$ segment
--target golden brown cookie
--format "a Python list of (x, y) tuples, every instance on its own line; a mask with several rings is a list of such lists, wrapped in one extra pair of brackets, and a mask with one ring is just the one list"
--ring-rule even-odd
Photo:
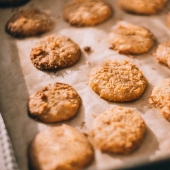
[(146, 128), (145, 122), (144, 121), (137, 110), (131, 108), (121, 107), (116, 106), (110, 109), (109, 109), (99, 116), (94, 120), (90, 129), (90, 135), (92, 138), (95, 146), (100, 150), (104, 152), (114, 153), (125, 154), (129, 153), (135, 150), (140, 145), (142, 140), (143, 140)]
[(155, 106), (155, 107), (160, 109), (161, 110), (161, 114), (169, 121), (170, 121), (170, 78), (166, 79), (165, 79), (161, 81), (153, 88), (152, 93), (149, 99), (149, 103)]
[(155, 41), (154, 35), (148, 30), (146, 28), (129, 23), (125, 21), (119, 21), (113, 28), (109, 36), (109, 41), (111, 45), (111, 48), (118, 51), (119, 53), (130, 54), (140, 54), (148, 52), (154, 45)]
[(64, 11), (63, 13), (65, 20), (69, 22), (71, 25), (80, 26), (90, 26), (99, 24), (109, 19), (112, 15), (112, 10), (110, 6), (105, 2), (102, 0), (73, 0), (71, 1), (65, 5)]
[(147, 82), (146, 78), (143, 76), (142, 72), (138, 69), (136, 65), (126, 60), (108, 60), (101, 65), (94, 67), (91, 71), (89, 75), (89, 84), (93, 90), (95, 92), (102, 98), (111, 101), (115, 102), (119, 102), (132, 101), (140, 97), (143, 92), (144, 92)]
[(148, 15), (156, 14), (162, 11), (166, 4), (168, 0), (119, 0), (119, 6), (124, 10), (128, 12), (139, 14)]
[(70, 126), (66, 125), (61, 125), (63, 126), (55, 127), (51, 127), (40, 133), (36, 135), (36, 136), (30, 145), (28, 153), (30, 168), (32, 170), (80, 170), (84, 168), (86, 166), (92, 161), (94, 156), (93, 149), (91, 145), (85, 135), (80, 132), (76, 129)]
[(170, 13), (168, 13), (167, 18), (167, 25), (170, 30)]
[(70, 119), (71, 118), (77, 113), (79, 108), (81, 104), (81, 99), (79, 95), (74, 88), (67, 84), (61, 83), (53, 83), (55, 84), (50, 84), (43, 88), (39, 90), (35, 93), (30, 96), (29, 98), (28, 105), (29, 115), (33, 118), (42, 122), (47, 123), (53, 123)]
[(8, 21), (5, 27), (6, 32), (11, 35), (15, 37), (20, 38), (29, 37), (39, 35), (49, 31), (54, 27), (54, 19), (48, 14), (44, 12), (37, 9), (31, 9), (31, 8), (29, 9), (20, 11), (14, 14)]
[(158, 45), (157, 49), (154, 55), (155, 55), (155, 56), (158, 61), (159, 62), (169, 67), (170, 69), (170, 40), (169, 42), (165, 42)]
[(30, 55), (32, 63), (33, 63), (36, 68), (43, 70), (56, 70), (67, 67), (71, 66), (76, 63), (76, 62), (79, 58), (81, 54), (81, 50), (80, 50), (79, 46), (70, 39), (66, 37), (62, 36), (50, 36), (46, 38), (45, 38), (37, 43), (33, 49), (32, 50)]
[(22, 5), (30, 1), (31, 0), (0, 0), (0, 7), (13, 7)]

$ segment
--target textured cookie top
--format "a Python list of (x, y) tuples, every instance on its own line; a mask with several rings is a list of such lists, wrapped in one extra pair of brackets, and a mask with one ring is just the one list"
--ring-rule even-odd
[(109, 41), (113, 49), (116, 50), (121, 53), (130, 54), (139, 54), (147, 52), (152, 48), (155, 42), (155, 39), (153, 35), (150, 31), (143, 27), (132, 24), (124, 21), (120, 21), (114, 26), (109, 36)]
[(38, 42), (32, 50), (30, 55), (32, 63), (33, 63), (36, 68), (43, 70), (55, 70), (71, 66), (72, 65), (78, 60), (81, 54), (81, 52), (79, 46), (70, 39), (64, 36), (49, 36)]
[(140, 70), (132, 63), (126, 60), (108, 60), (101, 65), (94, 67), (91, 71), (89, 77), (89, 84), (94, 91), (98, 94), (101, 96), (99, 97), (106, 99), (110, 101), (119, 102), (129, 101), (134, 100), (140, 97), (140, 96), (143, 92), (146, 86), (147, 82), (146, 78), (145, 78)]
[(80, 132), (74, 128), (70, 126), (66, 125), (61, 125), (63, 126), (55, 127), (51, 127), (44, 131), (39, 133), (34, 139), (29, 148), (29, 161), (31, 169), (32, 170), (79, 170), (81, 169), (92, 161), (94, 156), (93, 149), (87, 138)]
[(154, 54), (158, 61), (159, 62), (163, 64), (168, 66), (169, 68), (170, 66), (170, 41), (168, 42), (166, 42), (159, 44), (155, 53), (156, 54)]
[(169, 121), (170, 121), (170, 78), (166, 79), (165, 79), (160, 82), (153, 88), (152, 93), (149, 99), (149, 103), (152, 104), (156, 107), (160, 109), (163, 116)]
[(112, 11), (111, 7), (102, 0), (72, 0), (71, 2), (67, 3), (64, 9), (64, 17), (70, 24), (78, 26), (89, 26), (98, 24), (103, 22), (112, 16)]
[(167, 18), (167, 25), (170, 30), (170, 13), (168, 13)]
[(142, 140), (144, 136), (146, 127), (145, 123), (141, 117), (138, 111), (131, 108), (121, 107), (116, 106), (110, 109), (109, 109), (95, 119), (92, 124), (90, 131), (90, 134), (93, 140), (96, 147), (102, 151), (106, 152), (115, 153), (129, 153), (131, 152), (138, 147)]
[(165, 6), (168, 0), (119, 0), (119, 4), (122, 9), (126, 11), (134, 13), (139, 14), (149, 15), (159, 13)]
[(79, 95), (74, 88), (67, 84), (61, 83), (56, 83), (54, 84), (50, 84), (47, 86), (41, 89), (29, 97), (28, 107), (30, 116), (36, 119), (46, 123), (52, 123), (61, 121), (66, 120), (74, 116), (77, 112), (79, 108), (81, 103), (81, 99)]
[(26, 9), (28, 10), (23, 10), (16, 13), (10, 18), (5, 27), (6, 32), (15, 37), (23, 38), (32, 36), (39, 35), (46, 32), (51, 30), (52, 29), (54, 25), (54, 21), (52, 17), (46, 13), (37, 9)]

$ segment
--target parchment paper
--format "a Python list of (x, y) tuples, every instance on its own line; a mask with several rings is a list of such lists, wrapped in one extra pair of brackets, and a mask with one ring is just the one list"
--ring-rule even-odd
[[(153, 87), (161, 80), (170, 76), (169, 69), (158, 63), (152, 54), (154, 52), (157, 45), (148, 53), (143, 55), (131, 56), (121, 55), (109, 48), (108, 39), (108, 35), (115, 23), (120, 20), (124, 20), (147, 28), (152, 31), (156, 38), (158, 43), (169, 40), (170, 32), (166, 25), (166, 17), (170, 6), (166, 7), (163, 12), (157, 15), (149, 16), (143, 16), (128, 14), (119, 9), (116, 0), (105, 0), (114, 8), (114, 16), (106, 22), (97, 26), (91, 27), (78, 28), (70, 26), (62, 17), (62, 9), (67, 0), (47, 0), (33, 0), (24, 6), (12, 9), (13, 8), (0, 9), (0, 60), (0, 109), (13, 145), (14, 151), (18, 165), (21, 170), (27, 170), (27, 149), (30, 142), (38, 132), (49, 126), (35, 121), (28, 117), (27, 112), (27, 102), (28, 96), (49, 83), (60, 82), (68, 83), (74, 87), (80, 95), (83, 103), (76, 117), (68, 121), (54, 124), (53, 126), (58, 126), (64, 123), (75, 127), (84, 132), (88, 132), (88, 130), (94, 117), (101, 114), (107, 109), (115, 105), (137, 108), (140, 112), (147, 125), (147, 130), (145, 138), (138, 150), (131, 154), (126, 156), (104, 154), (95, 149), (95, 161), (86, 169), (91, 170), (95, 169), (100, 170), (112, 168), (125, 167), (148, 161), (158, 160), (166, 157), (170, 157), (170, 123), (163, 118), (158, 109), (151, 108), (148, 104), (148, 99)], [(127, 59), (136, 64), (148, 80), (148, 85), (143, 95), (137, 101), (120, 104), (116, 103), (108, 102), (102, 99), (96, 94), (91, 89), (88, 85), (88, 75), (92, 67), (93, 67), (108, 59)], [(30, 52), (35, 43), (44, 37), (53, 34), (57, 34), (64, 35), (70, 38), (78, 44), (83, 52), (81, 58), (74, 66), (55, 72), (44, 72), (36, 69), (30, 61)], [(20, 9), (26, 9), (30, 7), (36, 7), (40, 9), (50, 11), (56, 20), (56, 26), (51, 32), (47, 33), (42, 36), (22, 39), (16, 39), (6, 34), (4, 28), (7, 21), (14, 13)], [(87, 46), (90, 46), (94, 52), (88, 54), (82, 49)]]

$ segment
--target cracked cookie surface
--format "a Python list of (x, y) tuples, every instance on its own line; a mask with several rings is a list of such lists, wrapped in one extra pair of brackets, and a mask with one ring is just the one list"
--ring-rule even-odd
[(140, 54), (148, 52), (154, 45), (155, 44), (155, 40), (154, 36), (150, 31), (143, 27), (132, 24), (125, 21), (119, 21), (113, 28), (109, 36), (109, 42), (111, 46), (112, 49), (118, 51), (119, 53), (130, 54)]
[(96, 118), (94, 120), (90, 129), (90, 136), (91, 136), (95, 146), (100, 150), (104, 152), (123, 154), (127, 154), (135, 150), (141, 143), (144, 137), (145, 132), (146, 130), (146, 126), (144, 121), (137, 110), (131, 108), (125, 107), (120, 107), (116, 106), (112, 108), (107, 110)]
[(158, 61), (159, 62), (169, 67), (170, 69), (170, 41), (168, 42), (164, 42), (158, 45), (158, 46), (154, 55)]
[(33, 170), (78, 170), (82, 169), (88, 165), (93, 159), (94, 156), (93, 149), (90, 143), (85, 135), (80, 132), (76, 129), (70, 126), (64, 124), (64, 125), (56, 127), (51, 127), (43, 131), (36, 135), (36, 136), (30, 145), (28, 153), (30, 169)]
[(139, 14), (148, 15), (156, 14), (162, 11), (167, 3), (169, 1), (167, 0), (119, 0), (119, 6), (124, 10), (128, 12)]
[(141, 96), (145, 89), (147, 82), (146, 78), (143, 76), (142, 72), (138, 69), (136, 65), (132, 63), (127, 60), (108, 60), (100, 65), (93, 68), (92, 69), (89, 75), (89, 84), (93, 90), (95, 92), (102, 98), (110, 101), (117, 102), (122, 102), (135, 100)]
[(156, 107), (160, 109), (161, 113), (163, 116), (164, 117), (169, 121), (170, 121), (170, 78), (166, 78), (168, 79), (165, 79), (159, 82), (153, 89), (149, 99), (149, 103)]
[(31, 9), (23, 10), (22, 10), (14, 14), (8, 21), (5, 27), (6, 32), (14, 37), (21, 38), (29, 37), (39, 35), (49, 31), (53, 28), (55, 23), (53, 18), (48, 14), (43, 11), (33, 8), (29, 8)]
[(31, 60), (35, 67), (41, 70), (56, 70), (64, 68), (71, 66), (76, 63), (79, 58), (80, 58), (81, 52), (79, 46), (70, 39), (64, 36), (49, 36), (38, 42), (32, 50), (30, 56)]
[(79, 108), (81, 104), (81, 99), (79, 95), (74, 88), (67, 84), (61, 83), (53, 83), (55, 84), (50, 84), (43, 88), (39, 90), (35, 93), (30, 96), (29, 98), (28, 105), (29, 115), (33, 118), (42, 122), (47, 123), (53, 123), (62, 121), (67, 120), (71, 118), (77, 113)]
[(112, 15), (112, 10), (110, 6), (105, 2), (102, 0), (72, 0), (72, 1), (65, 5), (64, 11), (63, 13), (65, 20), (69, 22), (71, 25), (80, 26), (89, 26), (96, 25), (105, 21), (111, 17)]

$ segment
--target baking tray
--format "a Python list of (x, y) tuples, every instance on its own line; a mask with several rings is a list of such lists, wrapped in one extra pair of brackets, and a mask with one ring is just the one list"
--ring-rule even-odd
[[(0, 111), (3, 118), (13, 146), (14, 152), (18, 165), (21, 170), (27, 170), (27, 149), (30, 142), (38, 132), (49, 126), (35, 121), (28, 117), (27, 112), (27, 102), (28, 96), (40, 88), (50, 83), (53, 83), (58, 81), (72, 85), (77, 90), (81, 97), (83, 103), (78, 114), (73, 119), (61, 123), (57, 123), (52, 126), (58, 126), (64, 123), (77, 128), (81, 131), (87, 132), (94, 117), (100, 114), (110, 107), (116, 105), (137, 108), (140, 112), (147, 125), (147, 130), (145, 138), (140, 147), (136, 151), (129, 155), (116, 155), (102, 154), (99, 150), (95, 150), (95, 161), (86, 169), (90, 170), (113, 169), (135, 169), (143, 167), (147, 169), (151, 166), (163, 161), (163, 163), (170, 159), (170, 123), (163, 118), (158, 109), (151, 108), (148, 104), (148, 99), (153, 87), (161, 80), (170, 76), (169, 69), (158, 63), (152, 55), (155, 50), (158, 43), (169, 40), (170, 31), (166, 25), (166, 19), (170, 6), (169, 4), (160, 14), (151, 16), (144, 16), (128, 14), (122, 11), (117, 5), (117, 0), (105, 0), (114, 8), (114, 13), (113, 17), (104, 23), (97, 26), (79, 28), (71, 26), (62, 18), (62, 10), (65, 4), (69, 0), (58, 1), (51, 0), (45, 1), (33, 0), (25, 5), (18, 8), (6, 8), (0, 9), (0, 35), (1, 39), (0, 44), (0, 56), (1, 60), (0, 65)], [(108, 59), (126, 59), (131, 61), (136, 64), (148, 80), (148, 85), (143, 95), (137, 100), (133, 102), (121, 103), (113, 103), (100, 99), (98, 95), (94, 93), (88, 85), (88, 75), (92, 67), (93, 67)], [(55, 72), (44, 72), (36, 69), (31, 62), (29, 55), (33, 45), (42, 38), (54, 34), (64, 35), (70, 38), (78, 44), (83, 52), (81, 58), (74, 66)], [(118, 20), (123, 20), (146, 27), (155, 35), (157, 42), (153, 49), (146, 54), (133, 56), (129, 55), (121, 55), (109, 48), (108, 39), (108, 35), (112, 28)], [(36, 7), (40, 9), (49, 11), (56, 20), (56, 26), (52, 31), (41, 36), (22, 39), (16, 39), (6, 34), (4, 30), (5, 24), (12, 15), (19, 10), (31, 7)], [(90, 46), (94, 52), (88, 54), (83, 50), (85, 46)]]

